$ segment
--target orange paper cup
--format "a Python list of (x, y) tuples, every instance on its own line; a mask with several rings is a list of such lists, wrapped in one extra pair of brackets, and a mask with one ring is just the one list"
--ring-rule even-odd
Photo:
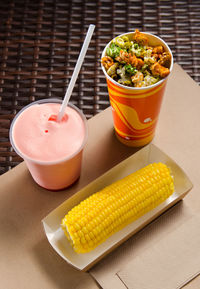
[[(110, 103), (112, 107), (112, 111), (115, 131), (117, 137), (123, 144), (134, 147), (140, 147), (149, 143), (154, 138), (156, 126), (157, 124), (161, 105), (167, 81), (167, 77), (152, 85), (147, 87), (130, 87), (120, 84), (114, 80), (107, 74), (105, 69), (102, 64), (102, 69), (106, 77), (108, 89)], [(167, 44), (160, 38), (152, 34), (143, 32), (149, 41), (149, 45), (154, 47), (155, 46), (162, 45), (165, 51), (170, 53), (171, 57), (170, 73), (172, 71), (173, 63), (173, 56), (171, 51)], [(106, 54), (106, 50), (110, 43), (109, 41), (102, 54), (103, 58)], [(132, 35), (135, 33), (131, 32), (120, 35), (119, 37), (126, 35)]]

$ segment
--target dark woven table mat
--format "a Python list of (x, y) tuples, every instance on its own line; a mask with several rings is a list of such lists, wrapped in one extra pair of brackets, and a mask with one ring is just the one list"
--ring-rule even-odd
[(106, 43), (115, 36), (138, 28), (142, 31), (147, 31), (158, 35), (168, 43), (172, 50), (176, 62), (180, 64), (196, 82), (200, 83), (200, 1), (181, 0), (177, 1), (154, 1), (114, 0), (90, 1), (75, 0), (69, 1), (65, 0), (17, 1), (1, 0), (0, 5), (0, 129), (0, 175), (22, 161), (12, 149), (8, 137), (10, 124), (15, 114), (24, 106), (35, 100), (53, 97), (63, 97), (81, 48), (89, 24), (96, 24), (96, 29), (70, 101), (81, 109), (88, 119), (109, 106), (108, 96), (105, 79), (100, 67), (100, 55)]

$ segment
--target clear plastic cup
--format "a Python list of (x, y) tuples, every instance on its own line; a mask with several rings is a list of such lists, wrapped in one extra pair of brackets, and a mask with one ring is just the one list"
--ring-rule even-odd
[[(102, 64), (102, 69), (105, 75), (107, 82), (110, 103), (112, 107), (113, 120), (116, 136), (124, 145), (135, 147), (140, 147), (149, 143), (154, 137), (160, 111), (162, 101), (167, 81), (167, 77), (148, 87), (130, 87), (120, 84), (114, 80), (107, 74), (105, 69)], [(160, 38), (152, 34), (143, 32), (142, 33), (148, 38), (150, 46), (157, 46), (162, 45), (165, 51), (170, 53), (171, 57), (170, 73), (172, 71), (173, 65), (173, 56), (171, 51), (167, 44)], [(103, 51), (101, 58), (106, 56), (106, 50), (111, 42), (110, 40)], [(129, 36), (135, 34), (133, 32), (120, 35), (118, 36)]]
[[(68, 104), (68, 106), (75, 110), (79, 114), (84, 125), (85, 132), (83, 141), (81, 145), (77, 151), (71, 155), (65, 157), (61, 160), (55, 161), (40, 161), (30, 158), (17, 148), (15, 141), (13, 137), (13, 133), (15, 126), (15, 124), (19, 116), (29, 107), (36, 104), (51, 103), (62, 103), (62, 101), (58, 99), (44, 99), (42, 100), (36, 101), (26, 106), (21, 110), (18, 113), (13, 120), (10, 129), (10, 141), (13, 147), (17, 154), (21, 156), (24, 160), (33, 178), (38, 185), (47, 189), (52, 190), (59, 190), (67, 187), (74, 183), (80, 176), (83, 150), (87, 140), (88, 134), (87, 120), (81, 111), (77, 107), (72, 104)], [(63, 134), (63, 138), (65, 137)]]

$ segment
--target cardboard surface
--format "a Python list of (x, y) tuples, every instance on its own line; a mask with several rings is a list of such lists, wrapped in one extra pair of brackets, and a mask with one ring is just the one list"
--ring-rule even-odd
[[(192, 184), (181, 168), (167, 155), (154, 145), (150, 144), (137, 152), (119, 164), (78, 192), (77, 192), (70, 198), (50, 213), (43, 221), (45, 232), (50, 243), (58, 254), (71, 265), (80, 270), (86, 271), (105, 256), (153, 220), (158, 216), (183, 198), (192, 188)], [(62, 218), (74, 207), (94, 193), (116, 181), (142, 168), (149, 164), (155, 162), (161, 162), (166, 164), (170, 169), (174, 178), (175, 191), (170, 197), (155, 208), (111, 236), (89, 253), (81, 254), (75, 253), (73, 249), (60, 226)]]
[[(200, 179), (199, 177), (200, 165), (199, 161), (200, 149), (199, 145), (200, 141), (200, 130), (198, 130), (200, 105), (200, 91), (199, 87), (178, 65), (174, 65), (173, 73), (169, 78), (164, 99), (161, 110), (156, 135), (153, 142), (170, 155), (185, 171), (189, 176), (194, 186), (191, 192), (185, 197), (184, 201), (178, 204), (149, 225), (143, 230), (138, 233), (99, 263), (90, 271), (93, 276), (100, 284), (104, 289), (111, 288), (126, 288), (116, 274), (123, 269), (126, 264), (141, 254), (147, 248), (151, 249), (154, 244), (163, 238), (169, 233), (177, 230), (184, 223), (195, 216), (200, 212)], [(198, 276), (183, 288), (196, 288), (200, 288), (200, 279)], [(200, 250), (200, 245), (195, 250)]]
[(200, 241), (200, 214), (198, 217), (194, 217), (180, 226), (177, 230), (170, 233), (156, 243), (152, 247), (147, 249), (141, 254), (132, 260), (120, 271), (117, 274), (121, 281), (125, 284), (128, 289), (140, 288), (141, 289), (167, 289), (180, 288), (200, 273), (200, 250), (195, 250), (199, 247)]
[[(12, 289), (40, 288), (57, 289), (85, 288), (92, 289), (98, 288), (97, 284), (88, 273), (81, 272), (73, 268), (57, 254), (49, 244), (44, 232), (41, 221), (45, 216), (73, 194), (132, 154), (138, 150), (124, 146), (114, 136), (111, 110), (109, 108), (88, 121), (89, 127), (89, 137), (84, 154), (81, 177), (74, 185), (67, 189), (59, 192), (51, 192), (41, 188), (34, 183), (24, 163), (18, 166), (0, 177), (0, 268), (1, 288)], [(186, 172), (194, 185), (192, 191), (185, 197), (184, 201), (179, 203), (127, 241), (94, 267), (91, 273), (104, 288), (126, 288), (116, 274), (129, 262), (136, 256), (143, 252), (145, 248), (149, 248), (167, 234), (174, 231), (185, 222), (194, 217), (200, 210), (200, 180), (199, 176), (200, 166), (199, 158), (200, 150), (198, 145), (200, 141), (199, 118), (200, 104), (199, 87), (178, 65), (174, 65), (172, 74), (169, 78), (159, 120), (154, 143), (172, 157)], [(184, 288), (200, 288), (200, 279), (196, 278)]]

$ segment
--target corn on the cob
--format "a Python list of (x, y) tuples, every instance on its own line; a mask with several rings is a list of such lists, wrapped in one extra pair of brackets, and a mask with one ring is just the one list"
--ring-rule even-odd
[(83, 253), (88, 252), (107, 239), (111, 235), (154, 208), (167, 199), (174, 191), (174, 187), (173, 178), (170, 173), (170, 169), (163, 163), (153, 163), (110, 185), (98, 192), (92, 195), (73, 208), (62, 220), (61, 227), (63, 228), (64, 232), (74, 249), (78, 253)]

